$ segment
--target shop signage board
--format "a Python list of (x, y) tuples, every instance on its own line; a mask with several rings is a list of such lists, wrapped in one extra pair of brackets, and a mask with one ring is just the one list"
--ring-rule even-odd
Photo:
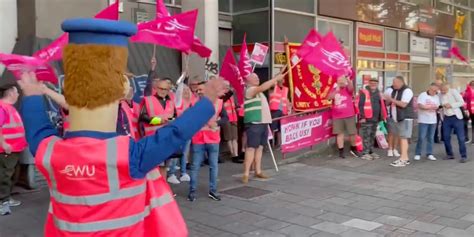
[(452, 44), (452, 40), (448, 38), (441, 38), (437, 37), (435, 41), (435, 57), (440, 58), (450, 58), (450, 51)]
[(432, 37), (436, 35), (436, 15), (435, 10), (431, 7), (422, 7), (419, 9), (418, 16), (418, 29), (419, 33), (423, 36)]
[(431, 39), (427, 38), (424, 38), (416, 36), (413, 34), (411, 34), (410, 45), (411, 53), (413, 53), (425, 55), (429, 55), (431, 50)]
[(357, 42), (358, 46), (372, 47), (377, 48), (383, 49), (384, 45), (384, 30), (380, 28), (376, 28), (360, 26), (358, 27), (357, 36)]
[(325, 141), (332, 137), (332, 129), (331, 114), (329, 110), (301, 116), (296, 116), (284, 118), (281, 121), (281, 135), (282, 143), (281, 147), (283, 153), (294, 152), (317, 144)]

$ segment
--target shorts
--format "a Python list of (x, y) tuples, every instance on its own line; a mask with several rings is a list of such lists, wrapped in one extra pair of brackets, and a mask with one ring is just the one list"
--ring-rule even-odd
[(396, 123), (392, 118), (388, 118), (387, 121), (387, 129), (388, 133), (395, 135), (399, 136), (398, 135), (398, 130), (396, 124)]
[(357, 134), (357, 130), (356, 125), (355, 116), (353, 116), (351, 117), (339, 119), (333, 119), (333, 134), (342, 134), (353, 135)]
[(245, 129), (247, 140), (246, 146), (249, 148), (258, 148), (259, 146), (263, 146), (267, 145), (268, 141), (268, 124), (245, 124)]
[[(280, 131), (280, 120), (274, 120), (271, 125), (271, 130), (274, 131)], [(283, 116), (283, 112), (280, 110), (272, 110), (271, 113), (272, 119), (278, 118)]]
[(413, 119), (405, 119), (405, 120), (398, 122), (394, 123), (396, 124), (396, 130), (399, 137), (403, 139), (409, 139), (412, 137), (413, 125)]
[(237, 140), (238, 136), (238, 127), (237, 123), (235, 123), (229, 122), (231, 123), (227, 123), (222, 127), (223, 133), (223, 139), (224, 141), (228, 141)]

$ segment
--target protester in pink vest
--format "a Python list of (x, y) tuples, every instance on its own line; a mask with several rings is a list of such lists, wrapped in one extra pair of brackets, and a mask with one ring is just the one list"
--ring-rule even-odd
[(0, 215), (6, 215), (11, 213), (10, 207), (18, 206), (22, 203), (10, 197), (13, 184), (12, 179), (15, 172), (15, 168), (20, 158), (20, 152), (26, 149), (27, 145), (22, 119), (13, 105), (17, 102), (19, 95), (16, 85), (12, 84), (5, 84), (0, 89), (0, 127), (1, 125), (0, 132)]
[[(472, 80), (466, 87), (466, 89), (464, 93), (464, 97), (463, 97), (465, 101), (466, 107), (465, 109), (468, 111), (470, 117), (472, 129), (471, 137), (471, 141), (474, 145), (474, 80)], [(469, 140), (468, 131), (466, 131), (466, 140)]]

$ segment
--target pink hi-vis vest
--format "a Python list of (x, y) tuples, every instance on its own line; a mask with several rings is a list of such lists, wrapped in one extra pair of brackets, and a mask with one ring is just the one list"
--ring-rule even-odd
[[(193, 144), (219, 144), (220, 142), (220, 127), (214, 128), (214, 129), (210, 127), (206, 124), (202, 129), (193, 136), (192, 141)], [(208, 124), (217, 121), (220, 114), (222, 110), (223, 102), (220, 98), (215, 103), (215, 115), (209, 120)]]
[(238, 121), (236, 109), (235, 102), (233, 97), (229, 97), (231, 98), (229, 99), (224, 103), (224, 107), (226, 111), (227, 115), (229, 119), (229, 122), (234, 123), (235, 123)]
[(288, 113), (288, 88), (283, 86), (281, 89), (278, 85), (276, 85), (273, 92), (270, 96), (270, 110), (279, 110), (282, 104), (281, 109), (283, 113), (283, 115), (287, 115)]
[(182, 237), (187, 236), (187, 228), (169, 187), (157, 169), (150, 171), (143, 180), (130, 177), (129, 164), (129, 150), (130, 138), (126, 136), (120, 136), (105, 140), (83, 137), (71, 138), (64, 140), (54, 136), (46, 139), (41, 142), (35, 158), (35, 163), (39, 170), (46, 178), (50, 191), (50, 205), (46, 221), (45, 232), (45, 237), (84, 237), (95, 236), (99, 237), (120, 236), (146, 237), (150, 236), (167, 237)]
[(180, 106), (178, 107), (176, 107), (176, 111), (178, 116), (181, 116), (184, 112), (185, 111), (191, 106), (191, 101), (189, 100), (185, 100), (183, 99)]
[[(172, 118), (174, 114), (174, 111), (175, 107), (174, 103), (171, 99), (167, 100), (166, 104), (166, 108), (163, 108), (163, 107), (156, 97), (157, 96), (146, 96), (148, 97), (144, 97), (144, 103), (146, 107), (146, 110), (150, 118), (156, 117), (167, 118)], [(148, 124), (144, 124), (145, 134), (145, 136), (149, 136), (154, 134), (156, 130), (158, 130), (161, 126), (160, 125), (156, 126)]]
[(139, 112), (139, 106), (137, 103), (133, 102), (133, 108), (130, 108), (129, 104), (125, 101), (121, 101), (121, 107), (127, 117), (128, 123), (129, 128), (127, 128), (130, 133), (129, 135), (135, 140), (139, 139), (138, 122), (140, 110)]
[[(25, 136), (25, 131), (21, 117), (17, 111), (12, 105), (0, 102), (0, 106), (5, 110), (6, 114), (5, 122), (1, 129), (5, 142), (11, 146), (12, 152), (20, 152), (24, 150), (27, 146), (27, 142)], [(0, 153), (5, 153), (4, 149), (0, 146)]]

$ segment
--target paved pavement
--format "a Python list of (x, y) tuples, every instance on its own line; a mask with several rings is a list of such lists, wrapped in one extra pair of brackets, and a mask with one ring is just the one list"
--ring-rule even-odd
[[(268, 170), (272, 177), (268, 180), (251, 180), (248, 186), (241, 185), (239, 181), (241, 166), (228, 162), (220, 166), (219, 183), (223, 199), (220, 203), (206, 198), (207, 184), (207, 167), (202, 168), (199, 198), (195, 203), (186, 202), (187, 184), (182, 184), (173, 186), (190, 231), (190, 236), (196, 237), (203, 236), (229, 237), (234, 236), (267, 236), (271, 237), (290, 236), (341, 236), (346, 237), (371, 236), (435, 236), (474, 237), (474, 161), (463, 164), (453, 160), (449, 161), (418, 161), (405, 168), (395, 168), (388, 166), (392, 159), (384, 158), (372, 162), (353, 158), (342, 160), (329, 155), (320, 156), (314, 155), (291, 164), (281, 166), (279, 172)], [(33, 236), (41, 236), (43, 220), (47, 209), (48, 194), (46, 189), (35, 192), (22, 194), (15, 197), (25, 202), (23, 206), (15, 208), (12, 216), (0, 217), (0, 237)], [(441, 145), (435, 145), (435, 154), (442, 158), (443, 150)], [(267, 169), (272, 167), (269, 157), (265, 157)], [(472, 161), (474, 146), (470, 145), (468, 149)]]

